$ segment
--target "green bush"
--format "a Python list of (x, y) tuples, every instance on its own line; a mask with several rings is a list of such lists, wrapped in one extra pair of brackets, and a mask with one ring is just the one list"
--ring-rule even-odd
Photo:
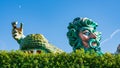
[(33, 54), (25, 53), (21, 51), (0, 51), (0, 68), (120, 68), (120, 55), (118, 54), (115, 55), (115, 54), (106, 53), (101, 56), (99, 56), (95, 53), (86, 52), (85, 54), (84, 50), (80, 50), (82, 51), (78, 51), (70, 53), (65, 53), (57, 54), (49, 53)]

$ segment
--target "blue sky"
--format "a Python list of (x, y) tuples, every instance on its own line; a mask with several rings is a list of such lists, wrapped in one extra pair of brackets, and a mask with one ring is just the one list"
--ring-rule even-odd
[(73, 21), (74, 18), (79, 17), (87, 17), (98, 23), (99, 26), (97, 28), (98, 31), (102, 32), (102, 36), (101, 45), (102, 52), (109, 52), (113, 53), (115, 52), (118, 45), (119, 43), (120, 45), (120, 18), (120, 1), (118, 0), (76, 0), (0, 0), (0, 42), (0, 50), (17, 50), (19, 49), (19, 45), (18, 44), (12, 37), (11, 32), (12, 28), (11, 26), (11, 22), (16, 21), (21, 22), (25, 25), (23, 25), (24, 29), (24, 33), (25, 35), (37, 33), (43, 34), (49, 41), (50, 42), (59, 48), (67, 52), (71, 52), (72, 51), (72, 47), (68, 44), (68, 40), (66, 35), (67, 29), (69, 22)]

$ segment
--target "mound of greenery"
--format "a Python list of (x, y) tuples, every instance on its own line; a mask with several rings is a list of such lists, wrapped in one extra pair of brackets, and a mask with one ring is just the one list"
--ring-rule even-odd
[(106, 53), (101, 56), (99, 56), (95, 53), (86, 52), (85, 54), (84, 50), (79, 50), (81, 51), (78, 51), (70, 53), (65, 53), (57, 54), (49, 53), (45, 54), (47, 53), (35, 54), (25, 53), (21, 51), (0, 51), (0, 68), (119, 68), (120, 66), (120, 55), (118, 54), (115, 55), (115, 54)]

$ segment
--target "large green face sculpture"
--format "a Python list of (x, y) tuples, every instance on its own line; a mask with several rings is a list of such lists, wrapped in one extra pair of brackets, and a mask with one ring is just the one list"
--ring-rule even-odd
[(76, 18), (72, 21), (74, 22), (69, 23), (68, 30), (70, 31), (67, 32), (67, 36), (69, 40), (69, 44), (72, 46), (74, 51), (77, 49), (85, 48), (83, 49), (86, 51), (93, 49), (97, 52), (101, 53), (99, 45), (100, 45), (101, 33), (97, 31), (96, 30), (97, 25), (98, 26), (96, 22), (94, 22), (91, 20), (87, 18)]
[(20, 28), (17, 28), (17, 22), (13, 22), (12, 25), (13, 29), (12, 30), (12, 35), (15, 40), (19, 43), (20, 47), (21, 50), (26, 51), (33, 52), (34, 51), (38, 52), (38, 53), (42, 51), (48, 53), (61, 53), (64, 52), (60, 49), (49, 43), (47, 39), (41, 34), (30, 34), (26, 36), (23, 34), (23, 29), (22, 25), (23, 27), (22, 22)]

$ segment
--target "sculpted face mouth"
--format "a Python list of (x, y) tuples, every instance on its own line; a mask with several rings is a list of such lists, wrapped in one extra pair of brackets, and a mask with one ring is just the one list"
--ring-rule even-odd
[(91, 48), (95, 48), (99, 46), (99, 42), (98, 41), (94, 39), (90, 39), (89, 41), (89, 45)]
[(92, 42), (92, 46), (97, 46), (97, 43), (96, 42)]

